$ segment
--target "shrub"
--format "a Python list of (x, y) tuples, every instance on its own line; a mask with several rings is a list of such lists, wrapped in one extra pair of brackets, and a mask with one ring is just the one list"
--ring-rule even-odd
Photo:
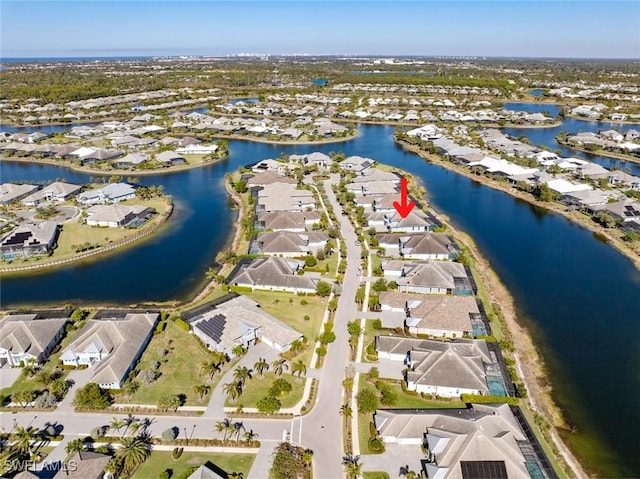
[(309, 255), (305, 257), (305, 266), (312, 267), (316, 266), (318, 262), (316, 258), (312, 255)]
[(269, 395), (276, 397), (286, 394), (290, 393), (292, 389), (292, 384), (282, 378), (277, 378), (273, 383), (268, 392)]
[(466, 394), (462, 394), (461, 399), (466, 403), (505, 403), (516, 407), (519, 403), (519, 398), (515, 397), (492, 396), (488, 396)]
[(308, 301), (304, 299), (303, 298), (300, 302), (300, 305), (304, 306), (308, 304)]
[(330, 295), (332, 290), (332, 285), (329, 283), (323, 281), (319, 281), (317, 285), (316, 292), (317, 295), (321, 297), (326, 297)]
[(370, 438), (374, 438), (377, 437), (377, 431), (375, 427), (375, 425), (373, 421), (370, 421), (369, 424), (369, 430)]
[(325, 346), (324, 345), (319, 347), (316, 350), (317, 355), (320, 357), (322, 357), (326, 355), (327, 354), (327, 350)]
[(375, 391), (369, 388), (365, 388), (356, 396), (357, 400), (358, 407), (358, 411), (363, 414), (370, 413), (374, 412), (378, 407), (378, 399), (377, 395)]
[(380, 319), (375, 319), (373, 320), (372, 321), (372, 325), (373, 329), (379, 330), (383, 329), (382, 327), (382, 323)]
[(368, 445), (369, 451), (375, 454), (380, 454), (384, 452), (385, 450), (384, 444), (379, 439), (375, 438), (370, 438), (368, 442)]
[(272, 414), (276, 412), (281, 408), (281, 404), (279, 400), (272, 396), (268, 396), (259, 400), (256, 404), (258, 411), (265, 414)]
[(110, 391), (101, 389), (97, 384), (92, 382), (87, 384), (82, 388), (78, 390), (74, 399), (73, 404), (76, 407), (80, 409), (104, 409), (113, 403), (113, 398)]
[(181, 456), (183, 452), (184, 448), (180, 447), (176, 447), (173, 449), (172, 456), (174, 460), (178, 460)]
[(170, 470), (166, 470), (159, 474), (158, 479), (170, 479), (171, 475)]

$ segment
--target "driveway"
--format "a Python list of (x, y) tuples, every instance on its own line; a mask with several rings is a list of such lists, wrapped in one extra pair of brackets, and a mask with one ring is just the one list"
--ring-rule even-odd
[(396, 444), (385, 444), (386, 449), (384, 453), (375, 455), (367, 455), (361, 456), (362, 471), (383, 471), (389, 474), (390, 479), (404, 477), (401, 472), (407, 469), (419, 473), (421, 469), (420, 459), (426, 458), (419, 445), (405, 445), (399, 446)]
[(22, 372), (22, 368), (14, 368), (7, 366), (3, 366), (5, 367), (0, 368), (0, 388), (10, 387), (18, 378)]

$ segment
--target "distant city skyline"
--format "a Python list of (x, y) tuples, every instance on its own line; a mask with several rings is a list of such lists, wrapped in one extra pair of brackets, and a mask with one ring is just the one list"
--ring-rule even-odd
[(376, 56), (550, 57), (555, 58), (640, 58), (640, 1), (549, 1), (545, 2), (425, 1), (280, 1), (140, 1), (18, 1), (2, 0), (0, 4), (0, 57), (5, 58), (148, 56), (223, 56), (241, 53)]

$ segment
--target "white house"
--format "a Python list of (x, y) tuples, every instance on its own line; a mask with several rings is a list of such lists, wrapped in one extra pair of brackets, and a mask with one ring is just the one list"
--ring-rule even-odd
[(98, 319), (92, 319), (87, 322), (76, 338), (63, 352), (60, 358), (65, 365), (76, 366), (87, 365), (95, 369), (91, 381), (96, 383), (103, 389), (120, 389), (128, 374), (134, 367), (151, 338), (160, 313), (154, 312), (121, 312), (117, 311), (110, 315), (106, 313)]
[(39, 363), (43, 362), (60, 340), (63, 335), (68, 316), (56, 317), (49, 317), (43, 313), (32, 313), (30, 314), (14, 314), (6, 316), (0, 321), (0, 367), (7, 365), (11, 367), (17, 367), (32, 361)]

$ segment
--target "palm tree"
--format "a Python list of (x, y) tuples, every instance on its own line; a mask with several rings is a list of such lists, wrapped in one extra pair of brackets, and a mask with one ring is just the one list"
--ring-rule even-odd
[(217, 372), (220, 370), (220, 363), (214, 359), (202, 362), (201, 367), (202, 371), (209, 376), (209, 381), (212, 381), (215, 374)]
[(353, 411), (351, 407), (347, 404), (343, 404), (340, 409), (340, 414), (343, 416), (347, 419), (351, 418), (353, 414)]
[(136, 421), (130, 424), (129, 429), (134, 436), (136, 435), (138, 431), (143, 427), (142, 423), (138, 418)]
[(258, 436), (257, 432), (256, 434), (252, 429), (248, 431), (245, 431), (243, 435), (244, 439), (247, 444), (251, 444)]
[(300, 382), (301, 378), (301, 375), (306, 375), (307, 370), (306, 366), (302, 360), (298, 360), (296, 363), (292, 363), (291, 368), (292, 373), (294, 376), (297, 372), (298, 377), (297, 381)]
[(122, 435), (122, 437), (124, 437), (133, 424), (139, 422), (139, 419), (135, 417), (130, 413), (129, 413), (126, 418), (123, 419), (125, 427), (125, 429)]
[(120, 439), (120, 446), (116, 451), (116, 457), (122, 458), (124, 469), (127, 473), (128, 472), (134, 469), (145, 461), (150, 452), (148, 448), (148, 438), (144, 436), (139, 436), (135, 437), (128, 437)]
[(277, 359), (273, 361), (272, 361), (271, 365), (273, 369), (273, 371), (276, 376), (280, 376), (282, 375), (284, 371), (288, 369), (288, 365), (286, 363), (286, 359)]
[(34, 427), (30, 427), (16, 426), (14, 431), (12, 437), (15, 442), (10, 446), (10, 450), (16, 452), (21, 455), (32, 454), (31, 443), (36, 440), (38, 436), (37, 431)]
[(81, 438), (76, 438), (68, 443), (65, 448), (65, 452), (68, 454), (72, 454), (72, 453), (84, 451), (84, 442)]
[(237, 367), (234, 371), (234, 375), (233, 375), (236, 382), (237, 382), (242, 386), (244, 386), (245, 382), (246, 382), (247, 378), (251, 379), (251, 373), (252, 371), (250, 370), (245, 366), (241, 367)]
[(264, 377), (264, 371), (269, 369), (269, 365), (265, 358), (259, 358), (259, 359), (254, 365), (254, 369), (258, 372), (261, 379)]
[(198, 397), (200, 402), (201, 401), (202, 401), (205, 395), (207, 395), (210, 389), (210, 387), (206, 385), (195, 385), (193, 389), (195, 393)]
[(242, 393), (242, 384), (237, 381), (231, 381), (233, 382), (223, 384), (222, 388), (224, 393), (230, 398), (231, 402), (235, 402)]
[(217, 422), (215, 426), (216, 430), (219, 434), (221, 431), (223, 434), (223, 442), (226, 442), (228, 432), (229, 433), (230, 433), (233, 427), (233, 423), (232, 422), (229, 418), (225, 418), (224, 420), (220, 421)]
[(355, 479), (361, 475), (362, 465), (359, 461), (361, 457), (349, 454), (345, 456), (344, 455), (342, 463), (345, 467), (345, 471), (351, 479)]
[(234, 345), (231, 351), (234, 356), (242, 356), (247, 353), (247, 348), (241, 344)]
[(242, 431), (246, 431), (244, 425), (241, 421), (237, 421), (233, 423), (233, 428), (232, 432), (235, 433), (237, 443), (240, 439), (240, 435)]
[(122, 427), (126, 426), (126, 422), (123, 420), (118, 419), (117, 417), (113, 417), (109, 425), (110, 428), (119, 432)]

